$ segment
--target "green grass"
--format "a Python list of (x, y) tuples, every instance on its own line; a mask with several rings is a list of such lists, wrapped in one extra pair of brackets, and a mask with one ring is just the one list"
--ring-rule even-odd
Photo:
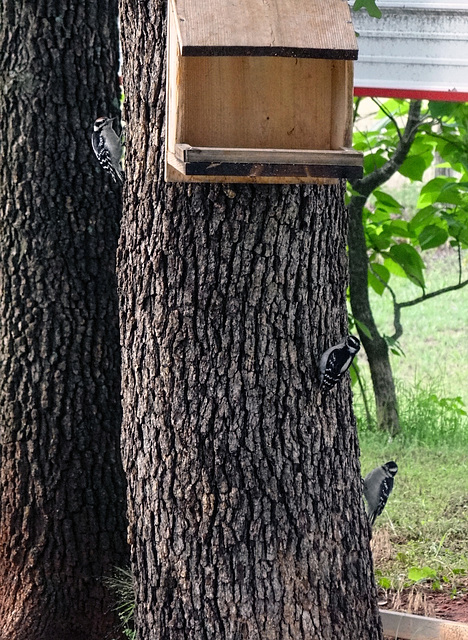
[[(435, 379), (443, 397), (460, 397), (468, 406), (468, 334), (467, 330), (468, 318), (468, 287), (460, 290), (444, 294), (411, 307), (403, 308), (401, 318), (404, 332), (399, 341), (406, 357), (392, 356), (391, 361), (395, 376), (404, 383), (414, 384), (415, 380), (430, 385)], [(422, 254), (427, 266), (425, 277), (428, 292), (435, 290), (458, 282), (458, 259), (456, 253), (452, 251), (429, 250)], [(388, 293), (381, 297), (371, 291), (371, 304), (377, 325), (382, 334), (392, 335), (394, 331), (392, 324), (393, 315), (391, 299)], [(421, 289), (404, 278), (393, 276), (390, 283), (399, 301), (415, 299), (421, 295)], [(462, 253), (462, 262), (465, 272), (462, 279), (468, 279), (468, 250)], [(364, 360), (361, 356), (360, 363)]]
[[(360, 391), (355, 387), (355, 408), (360, 434), (362, 475), (376, 466), (394, 458), (399, 466), (394, 488), (385, 510), (375, 524), (373, 539), (373, 551), (376, 576), (380, 585), (395, 591), (408, 587), (442, 589), (454, 595), (468, 589), (468, 418), (466, 414), (468, 403), (468, 287), (403, 310), (402, 315), (404, 333), (400, 341), (405, 357), (392, 356), (392, 365), (397, 385), (402, 433), (394, 438), (367, 429)], [(457, 256), (447, 251), (428, 252), (423, 256), (427, 262), (426, 279), (428, 291), (457, 282)], [(393, 334), (390, 296), (379, 297), (372, 292), (371, 302), (379, 329), (389, 335)], [(420, 289), (406, 280), (394, 277), (390, 283), (399, 300), (408, 300), (422, 295)], [(360, 354), (360, 366), (371, 405), (373, 398), (365, 357)], [(467, 272), (468, 252), (464, 252), (463, 263)]]
[[(376, 523), (374, 530), (374, 561), (377, 579), (381, 585), (397, 590), (413, 584), (420, 579), (421, 584), (429, 582), (436, 589), (445, 587), (454, 593), (467, 586), (468, 566), (468, 449), (445, 446), (437, 449), (420, 444), (410, 445), (401, 438), (385, 442), (375, 434), (364, 433), (361, 437), (361, 462), (363, 475), (377, 465), (392, 459), (398, 463), (399, 470), (395, 480), (395, 486), (385, 510)], [(418, 573), (415, 568), (422, 570)]]
[(115, 605), (114, 609), (117, 613), (124, 636), (130, 640), (136, 640), (136, 631), (134, 625), (135, 595), (133, 589), (133, 580), (130, 568), (115, 567), (112, 575), (105, 578), (105, 583), (112, 593), (115, 600)]

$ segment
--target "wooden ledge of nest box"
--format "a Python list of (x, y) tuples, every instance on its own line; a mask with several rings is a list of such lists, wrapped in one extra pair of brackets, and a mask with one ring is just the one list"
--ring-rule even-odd
[(362, 167), (363, 161), (363, 154), (350, 148), (343, 148), (336, 150), (266, 149), (195, 147), (185, 144), (176, 144), (176, 158), (182, 162), (202, 162), (247, 163), (288, 164), (330, 166), (334, 165)]

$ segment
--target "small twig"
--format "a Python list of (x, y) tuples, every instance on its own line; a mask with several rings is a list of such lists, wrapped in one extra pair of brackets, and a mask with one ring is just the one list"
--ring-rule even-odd
[(376, 188), (380, 186), (399, 170), (408, 154), (414, 139), (415, 133), (420, 125), (421, 100), (411, 100), (408, 117), (403, 134), (391, 158), (380, 167), (376, 169), (362, 178), (350, 180), (353, 189), (366, 199)]
[(388, 521), (393, 532), (395, 535), (396, 531), (395, 528), (391, 519), (387, 511), (385, 511)]
[(401, 323), (401, 315), (400, 306), (397, 300), (395, 293), (388, 283), (381, 278), (374, 270), (371, 263), (369, 263), (369, 267), (374, 276), (382, 283), (389, 292), (392, 298), (393, 306), (394, 320), (393, 318), (394, 331), (395, 331), (391, 339), (397, 341), (403, 334), (403, 327)]
[(455, 285), (451, 285), (437, 290), (430, 293), (426, 293), (418, 298), (411, 300), (399, 303), (398, 304), (399, 307), (402, 308), (413, 306), (422, 302), (438, 296), (448, 292), (460, 289), (468, 285), (468, 279)]
[(394, 322), (395, 334), (390, 337), (394, 340), (398, 340), (403, 333), (403, 328), (401, 324), (401, 309), (403, 308), (410, 307), (430, 299), (449, 292), (460, 289), (468, 285), (468, 279), (464, 281), (461, 281), (461, 258), (460, 245), (458, 254), (459, 258), (459, 280), (458, 284), (445, 287), (429, 293), (424, 293), (424, 295), (409, 301), (399, 302), (397, 300), (396, 295), (390, 285), (381, 278), (372, 268), (372, 264), (368, 264), (374, 276), (384, 285), (391, 295), (394, 309)]
[(462, 266), (461, 251), (461, 247), (460, 242), (457, 242), (458, 261), (459, 275), (459, 280), (458, 284), (460, 284), (462, 281)]
[(362, 97), (357, 97), (354, 105), (353, 116), (353, 124), (355, 123), (356, 119), (358, 116), (358, 112), (359, 106), (362, 100)]
[(400, 142), (402, 141), (402, 134), (400, 129), (395, 118), (391, 113), (377, 98), (373, 97), (371, 99), (378, 107), (393, 123), (396, 129)]
[(373, 426), (373, 421), (364, 387), (361, 377), (357, 368), (353, 361), (352, 366), (356, 376), (361, 393), (364, 405), (367, 425), (369, 430), (371, 430)]
[(458, 147), (464, 152), (466, 153), (468, 150), (468, 145), (463, 143), (462, 141), (455, 141), (454, 139), (448, 138), (440, 134), (432, 132), (433, 131), (426, 131), (425, 134), (426, 136), (435, 138), (441, 140), (442, 140), (450, 144), (452, 144)]

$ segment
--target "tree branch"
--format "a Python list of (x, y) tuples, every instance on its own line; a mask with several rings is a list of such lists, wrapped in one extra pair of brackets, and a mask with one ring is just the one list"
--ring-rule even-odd
[(403, 335), (403, 328), (401, 322), (401, 309), (403, 308), (410, 307), (430, 299), (449, 292), (460, 289), (468, 285), (468, 279), (464, 281), (461, 281), (461, 271), (459, 271), (459, 280), (458, 284), (445, 287), (434, 291), (409, 301), (399, 302), (397, 301), (395, 293), (388, 283), (383, 280), (372, 268), (372, 264), (369, 263), (369, 267), (374, 275), (385, 287), (389, 292), (392, 298), (394, 315), (393, 323), (395, 332), (391, 337), (393, 340), (397, 340)]
[(389, 292), (392, 298), (394, 319), (393, 320), (394, 330), (394, 334), (390, 338), (396, 341), (402, 336), (403, 332), (403, 328), (401, 322), (401, 313), (400, 306), (396, 298), (396, 295), (393, 290), (388, 283), (380, 277), (378, 273), (373, 270), (371, 262), (369, 263), (369, 267), (372, 273), (385, 287)]
[(405, 160), (412, 144), (418, 128), (421, 123), (420, 117), (421, 107), (421, 100), (412, 100), (410, 106), (407, 120), (404, 131), (392, 157), (381, 167), (364, 177), (360, 179), (350, 180), (353, 189), (366, 198), (378, 187), (386, 182), (393, 174), (397, 172)]
[(445, 287), (411, 300), (399, 303), (397, 303), (400, 308), (403, 308), (413, 306), (422, 302), (438, 296), (445, 293), (456, 290), (460, 289), (468, 285), (468, 279), (453, 285)]
[(457, 243), (458, 261), (458, 283), (459, 285), (462, 281), (462, 265), (461, 250), (461, 246), (460, 242)]

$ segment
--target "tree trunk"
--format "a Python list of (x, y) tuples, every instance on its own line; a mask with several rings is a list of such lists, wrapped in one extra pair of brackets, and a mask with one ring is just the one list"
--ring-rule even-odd
[(353, 316), (361, 323), (365, 325), (371, 334), (371, 339), (357, 326), (358, 332), (367, 356), (373, 385), (376, 408), (377, 426), (393, 436), (400, 431), (400, 427), (397, 398), (389, 356), (388, 346), (384, 338), (380, 335), (374, 320), (369, 300), (368, 279), (368, 259), (366, 242), (362, 218), (362, 213), (367, 197), (354, 194), (349, 207), (349, 233), (348, 242), (350, 273), (350, 300)]
[(367, 199), (373, 191), (390, 179), (399, 169), (407, 157), (421, 122), (421, 100), (411, 100), (404, 131), (400, 133), (399, 141), (389, 160), (360, 179), (350, 180), (355, 193), (350, 197), (349, 209), (350, 223), (348, 240), (350, 269), (350, 301), (353, 315), (361, 323), (365, 325), (371, 334), (371, 339), (358, 327), (358, 331), (368, 359), (372, 380), (376, 405), (377, 423), (380, 429), (394, 435), (400, 431), (400, 426), (396, 393), (386, 340), (379, 333), (373, 317), (368, 294), (368, 255), (363, 220), (363, 212)]
[(128, 114), (127, 181), (123, 222), (117, 260), (121, 300), (121, 340), (123, 347), (123, 452), (128, 484), (131, 553), (136, 586), (138, 640), (203, 638), (213, 640), (381, 638), (369, 546), (368, 527), (362, 505), (357, 439), (348, 378), (327, 397), (320, 398), (317, 376), (320, 353), (347, 332), (346, 294), (347, 274), (346, 243), (347, 226), (343, 187), (215, 185), (166, 185), (163, 180), (165, 4), (126, 0), (121, 6), (125, 88)]
[(7, 0), (0, 5), (0, 235), (0, 640), (104, 640), (115, 626), (112, 604), (101, 578), (126, 561), (125, 486), (119, 451), (120, 401), (120, 364), (115, 259), (120, 210), (120, 196), (94, 159), (89, 141), (94, 117), (118, 106), (118, 41), (116, 0), (58, 0), (46, 2)]

